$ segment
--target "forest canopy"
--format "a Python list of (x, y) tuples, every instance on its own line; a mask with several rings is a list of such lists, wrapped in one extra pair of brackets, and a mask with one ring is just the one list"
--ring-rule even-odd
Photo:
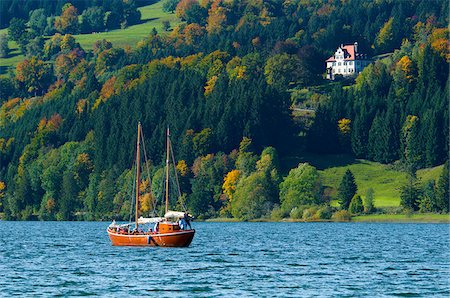
[[(147, 37), (136, 44), (121, 49), (107, 40), (98, 40), (91, 51), (82, 49), (74, 34), (124, 28), (140, 21), (139, 7), (152, 1), (25, 1), (9, 0), (0, 2), (2, 26), (8, 29), (8, 38), (17, 42), (25, 57), (11, 73), (0, 77), (0, 211), (9, 219), (29, 219), (56, 220), (127, 218), (131, 187), (134, 145), (137, 122), (142, 122), (155, 192), (161, 173), (165, 128), (170, 127), (178, 161), (177, 167), (188, 208), (201, 217), (230, 216), (246, 220), (268, 216), (315, 217), (331, 217), (330, 201), (337, 199), (337, 195), (327, 193), (315, 168), (308, 164), (299, 164), (297, 168), (286, 169), (282, 158), (308, 152), (320, 154), (341, 153), (386, 164), (397, 164), (414, 179), (417, 169), (445, 164), (448, 157), (448, 64), (450, 59), (448, 33), (448, 1), (314, 1), (208, 1), (184, 0), (164, 4), (165, 10), (178, 16), (182, 22), (169, 32), (150, 31)], [(352, 44), (356, 41), (374, 60), (359, 75), (347, 80), (331, 82), (324, 79), (325, 61), (340, 44)], [(405, 199), (405, 207), (439, 212), (444, 210), (445, 182), (418, 191), (412, 202)], [(353, 193), (345, 202), (345, 209), (351, 205), (354, 212), (363, 212), (362, 199)], [(314, 117), (294, 117), (293, 109), (298, 106), (314, 110)], [(415, 189), (412, 181), (404, 191), (405, 197)], [(148, 212), (149, 201), (142, 201), (141, 212)], [(175, 197), (172, 206), (180, 204)]]

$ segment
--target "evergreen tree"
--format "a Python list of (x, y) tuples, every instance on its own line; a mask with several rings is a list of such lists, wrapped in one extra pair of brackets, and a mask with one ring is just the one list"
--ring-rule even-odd
[(353, 197), (356, 193), (357, 191), (357, 187), (354, 176), (353, 176), (352, 172), (348, 169), (347, 169), (340, 183), (338, 190), (338, 198), (340, 205), (342, 209), (347, 210)]
[(381, 161), (383, 156), (384, 150), (384, 145), (383, 136), (384, 130), (383, 119), (383, 115), (378, 113), (375, 117), (373, 121), (369, 132), (368, 145), (368, 155), (369, 159), (376, 161)]
[(74, 177), (74, 174), (68, 170), (64, 172), (62, 181), (61, 190), (61, 197), (59, 201), (59, 211), (57, 214), (57, 220), (73, 220), (74, 218), (73, 213), (77, 208), (76, 204), (78, 196), (78, 188), (77, 183)]
[(361, 158), (367, 158), (368, 137), (369, 127), (368, 118), (368, 114), (364, 104), (360, 109), (356, 116), (353, 126), (351, 139), (352, 149), (356, 157)]
[(422, 164), (423, 159), (422, 142), (419, 132), (420, 132), (419, 120), (418, 116), (408, 115), (404, 123), (402, 130), (402, 149), (403, 155), (402, 159), (406, 167), (408, 172), (411, 176), (415, 176), (416, 171)]
[(436, 201), (435, 203), (437, 211), (445, 212), (445, 213), (449, 212), (450, 204), (449, 181), (450, 178), (449, 173), (449, 162), (447, 161), (444, 165), (442, 172), (437, 183), (436, 190), (436, 196), (435, 194)]
[(380, 150), (382, 153), (379, 159), (380, 162), (385, 163), (389, 163), (394, 161), (398, 159), (399, 145), (399, 132), (398, 121), (396, 120), (398, 116), (394, 112), (391, 107), (386, 113), (382, 123), (383, 123), (383, 132), (381, 138), (382, 142)]
[(417, 211), (419, 209), (419, 205), (421, 198), (421, 193), (419, 185), (416, 178), (412, 176), (410, 176), (409, 180), (406, 184), (401, 187), (401, 192), (400, 196), (401, 202), (400, 201), (401, 206)]

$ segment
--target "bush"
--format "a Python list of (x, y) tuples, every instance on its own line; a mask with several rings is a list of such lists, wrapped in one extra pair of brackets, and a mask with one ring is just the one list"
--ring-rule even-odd
[(330, 206), (322, 206), (316, 213), (317, 220), (318, 219), (326, 220), (331, 218), (332, 214), (332, 210)]
[(351, 214), (346, 210), (342, 210), (335, 212), (331, 217), (333, 221), (350, 221), (351, 219)]
[(350, 202), (349, 211), (352, 214), (356, 214), (361, 213), (364, 209), (361, 198), (359, 195), (355, 194)]
[(317, 219), (316, 216), (317, 210), (318, 208), (314, 206), (309, 208), (308, 208), (303, 211), (303, 215), (302, 216), (303, 220), (313, 220)]
[(304, 209), (302, 208), (296, 207), (292, 209), (290, 213), (290, 217), (293, 219), (302, 219), (303, 215), (303, 213)]
[(271, 219), (276, 220), (280, 220), (289, 216), (289, 213), (282, 209), (277, 205), (273, 208), (273, 209), (271, 213)]

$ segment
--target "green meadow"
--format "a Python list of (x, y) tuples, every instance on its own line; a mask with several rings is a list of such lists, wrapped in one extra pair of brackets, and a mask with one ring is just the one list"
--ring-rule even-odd
[(156, 2), (157, 3), (139, 8), (141, 15), (141, 24), (134, 25), (123, 29), (112, 30), (108, 32), (104, 32), (96, 33), (75, 35), (76, 40), (80, 43), (83, 49), (87, 50), (91, 50), (95, 42), (98, 40), (106, 39), (112, 43), (114, 47), (122, 47), (129, 46), (134, 47), (137, 42), (148, 36), (154, 27), (158, 32), (163, 33), (162, 21), (169, 21), (172, 29), (181, 22), (180, 21), (175, 14), (167, 13), (162, 10), (163, 1)]
[[(342, 178), (346, 170), (350, 169), (355, 177), (358, 188), (358, 194), (364, 197), (369, 188), (374, 189), (374, 205), (378, 208), (390, 208), (400, 206), (400, 192), (401, 186), (405, 184), (408, 178), (406, 173), (396, 169), (395, 166), (382, 164), (361, 159), (355, 159), (348, 155), (307, 155), (300, 158), (300, 162), (307, 162), (318, 168), (323, 180), (323, 184), (327, 187), (326, 191), (334, 198), (337, 193), (337, 189)], [(432, 168), (424, 169), (417, 171), (417, 176), (423, 184), (432, 179), (437, 180), (442, 171), (442, 165)], [(332, 206), (338, 206), (337, 202), (333, 201)], [(288, 165), (292, 168), (296, 165)]]
[[(79, 34), (74, 36), (84, 50), (92, 50), (94, 43), (98, 40), (106, 39), (112, 43), (114, 47), (123, 47), (128, 46), (135, 47), (137, 42), (138, 42), (150, 34), (151, 31), (154, 27), (159, 33), (164, 33), (162, 22), (165, 21), (169, 21), (172, 29), (181, 22), (180, 21), (175, 14), (167, 13), (162, 10), (163, 1), (160, 1), (153, 4), (139, 8), (141, 15), (141, 23), (136, 25), (131, 26), (124, 29), (118, 29), (105, 32), (86, 34)], [(9, 47), (11, 50), (8, 58), (0, 58), (0, 74), (7, 72), (8, 69), (14, 67), (25, 58), (14, 41), (9, 41)], [(7, 34), (7, 29), (0, 30), (0, 34)]]
[(415, 213), (413, 214), (375, 214), (358, 216), (352, 217), (352, 221), (357, 222), (413, 222), (434, 223), (450, 223), (450, 214), (421, 213)]

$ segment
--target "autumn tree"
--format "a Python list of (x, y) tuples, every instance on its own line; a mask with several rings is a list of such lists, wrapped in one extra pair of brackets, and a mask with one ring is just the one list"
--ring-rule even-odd
[(214, 0), (211, 5), (211, 6), (208, 11), (208, 13), (206, 29), (208, 32), (208, 34), (217, 34), (221, 32), (224, 28), (226, 25), (227, 19), (227, 15), (230, 11), (228, 7), (226, 7), (224, 2), (221, 0)]
[(341, 118), (343, 119), (338, 120), (338, 124), (339, 140), (341, 147), (344, 151), (345, 152), (349, 152), (351, 149), (351, 120), (346, 118)]
[(181, 19), (187, 22), (188, 23), (197, 23), (203, 25), (206, 13), (206, 12), (204, 8), (200, 6), (198, 0), (182, 0), (177, 4), (176, 9), (176, 15)]
[(112, 43), (106, 40), (107, 39), (101, 39), (103, 40), (98, 40), (94, 43), (93, 50), (94, 54), (97, 55), (105, 50), (108, 50), (112, 48)]
[(52, 80), (51, 65), (45, 63), (34, 56), (29, 59), (25, 59), (24, 61), (19, 63), (16, 68), (16, 78), (19, 83), (24, 87), (27, 92), (35, 95), (39, 92), (45, 92)]
[(76, 65), (82, 61), (84, 54), (81, 50), (77, 49), (70, 51), (70, 53), (66, 54), (61, 54), (57, 56), (54, 67), (55, 69), (55, 75), (60, 79), (62, 79), (67, 80), (70, 73), (76, 66)]
[(66, 33), (75, 34), (77, 33), (79, 28), (78, 19), (78, 12), (76, 8), (70, 3), (67, 3), (63, 6), (61, 16), (55, 20), (55, 29), (61, 33), (66, 34)]

